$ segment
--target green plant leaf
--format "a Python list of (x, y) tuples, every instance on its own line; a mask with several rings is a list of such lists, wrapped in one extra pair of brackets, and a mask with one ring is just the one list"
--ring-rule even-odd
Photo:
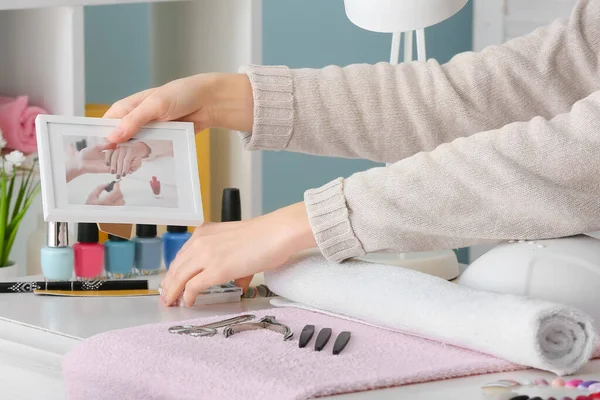
[(35, 166), (35, 162), (29, 171), (26, 180), (21, 180), (21, 184), (19, 189), (19, 193), (14, 206), (12, 215), (11, 220), (13, 220), (20, 209), (24, 197), (26, 198), (27, 191)]
[(40, 182), (36, 182), (35, 184), (31, 185), (30, 189), (26, 194), (25, 198), (36, 197), (39, 192), (40, 188)]
[[(7, 199), (6, 193), (7, 189), (6, 187), (6, 183), (7, 176), (3, 166), (0, 176), (0, 260), (4, 260), (6, 250), (4, 241), (5, 237), (5, 233), (7, 225), (7, 211), (8, 203), (11, 199)], [(6, 266), (3, 263), (2, 266)]]
[[(6, 200), (7, 204), (6, 211), (4, 218), (5, 224), (9, 222), (8, 220), (8, 216), (10, 212), (10, 208), (12, 200), (13, 191), (15, 186), (16, 172), (15, 174), (13, 170), (13, 173), (11, 177), (7, 195)], [(7, 233), (5, 233), (6, 237)]]
[[(4, 266), (7, 264), (9, 255), (13, 245), (17, 234), (19, 225), (35, 198), (35, 197), (39, 191), (39, 184), (38, 187), (34, 192), (34, 195), (27, 198), (22, 208), (15, 217), (11, 221), (7, 228), (6, 243), (4, 243), (4, 232), (0, 238), (0, 242), (4, 250), (0, 255), (0, 265)], [(1, 231), (5, 230), (0, 227)], [(0, 181), (0, 187), (2, 184)]]

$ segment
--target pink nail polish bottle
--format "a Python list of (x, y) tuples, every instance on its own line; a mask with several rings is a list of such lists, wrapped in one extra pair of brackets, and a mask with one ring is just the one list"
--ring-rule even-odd
[(104, 263), (104, 245), (99, 242), (99, 231), (96, 223), (79, 223), (78, 226), (77, 243), (73, 245), (75, 264), (75, 274), (78, 280), (82, 280), (97, 279), (101, 277), (103, 273)]
[(150, 185), (155, 198), (160, 198), (161, 196), (161, 184), (159, 180), (158, 180), (156, 176), (152, 176), (152, 180), (150, 181)]

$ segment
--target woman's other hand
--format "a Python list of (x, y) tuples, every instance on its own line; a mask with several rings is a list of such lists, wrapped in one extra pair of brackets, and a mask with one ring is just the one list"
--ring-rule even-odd
[(163, 289), (162, 301), (168, 305), (172, 305), (182, 293), (185, 306), (192, 306), (199, 293), (212, 286), (235, 280), (238, 285), (246, 289), (253, 275), (282, 265), (296, 252), (317, 246), (309, 224), (304, 203), (298, 203), (274, 212), (248, 221), (217, 223), (196, 228), (193, 235), (179, 252), (161, 285)]
[(163, 121), (176, 120), (193, 122), (197, 131), (211, 127), (218, 127), (241, 131), (251, 131), (253, 120), (253, 101), (251, 84), (246, 74), (234, 74), (212, 73), (210, 74), (201, 74), (173, 81), (163, 86), (138, 93), (117, 102), (107, 111), (103, 117), (121, 119), (117, 128), (108, 136), (108, 140), (114, 143), (122, 143), (133, 137), (143, 125), (153, 121)]
[(113, 186), (111, 191), (106, 195), (101, 195), (111, 183), (107, 183), (99, 186), (94, 189), (89, 195), (86, 202), (87, 205), (114, 206), (121, 206), (125, 205), (124, 197), (122, 192), (120, 190), (120, 184), (116, 182)]

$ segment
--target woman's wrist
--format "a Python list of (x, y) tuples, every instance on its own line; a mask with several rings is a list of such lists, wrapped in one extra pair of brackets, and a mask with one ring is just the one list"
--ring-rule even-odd
[(285, 243), (292, 253), (316, 247), (317, 245), (312, 229), (309, 222), (308, 216), (304, 202), (300, 202), (274, 212), (272, 215), (278, 222), (281, 228), (281, 236)]
[(141, 141), (137, 141), (132, 144), (132, 146), (136, 148), (137, 152), (141, 157), (142, 158), (147, 158), (151, 155), (152, 151), (150, 145), (145, 142)]
[(248, 77), (244, 74), (224, 74), (215, 74), (212, 104), (210, 113), (211, 125), (222, 128), (245, 132), (249, 132), (252, 130), (254, 115), (254, 104), (252, 86)]

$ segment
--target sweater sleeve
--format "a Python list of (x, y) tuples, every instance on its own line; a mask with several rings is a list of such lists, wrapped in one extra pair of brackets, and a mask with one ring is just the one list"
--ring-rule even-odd
[(321, 155), (368, 159), (383, 162), (395, 162), (419, 152), (432, 150), (442, 143), (479, 132), (496, 129), (512, 122), (529, 120), (535, 116), (550, 118), (568, 111), (574, 103), (600, 89), (599, 69), (600, 45), (600, 0), (580, 0), (569, 18), (563, 18), (528, 35), (497, 46), (491, 46), (479, 53), (469, 52), (458, 55), (442, 66), (434, 60), (401, 64), (352, 65), (344, 68), (332, 66), (321, 69), (290, 69), (278, 66), (247, 66), (240, 69), (250, 77), (254, 95), (254, 125), (251, 133), (242, 134), (247, 149), (285, 150)]
[(571, 111), (549, 120), (537, 117), (528, 122), (515, 122), (500, 129), (480, 133), (442, 145), (430, 152), (422, 152), (387, 167), (371, 169), (305, 192), (305, 200), (311, 225), (321, 251), (331, 260), (340, 261), (369, 252), (395, 251), (412, 252), (454, 248), (513, 239), (538, 239), (562, 237), (600, 230), (600, 90), (575, 104)]

